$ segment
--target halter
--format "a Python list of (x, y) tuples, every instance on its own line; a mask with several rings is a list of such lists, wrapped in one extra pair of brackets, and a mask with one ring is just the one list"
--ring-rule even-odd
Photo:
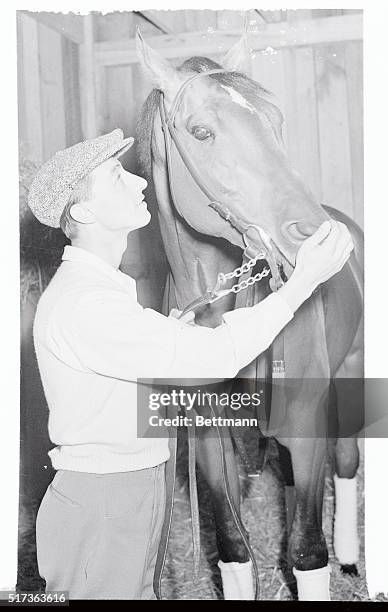
[[(181, 86), (175, 96), (169, 112), (167, 112), (163, 91), (160, 97), (159, 108), (166, 152), (166, 159), (171, 197), (176, 208), (177, 199), (174, 192), (174, 186), (171, 153), (173, 142), (180, 157), (194, 181), (208, 199), (208, 205), (241, 234), (245, 245), (243, 258), (248, 259), (251, 264), (248, 269), (253, 267), (257, 260), (265, 258), (271, 268), (266, 275), (271, 272), (272, 276), (270, 283), (271, 291), (276, 291), (284, 284), (274, 254), (270, 237), (259, 226), (247, 223), (233, 213), (219, 198), (215, 191), (203, 181), (201, 174), (195, 162), (189, 154), (175, 126), (175, 119), (184, 90), (194, 81), (200, 77), (223, 73), (231, 73), (224, 69), (215, 69), (198, 73), (188, 78)], [(185, 308), (183, 314), (204, 304), (213, 302), (233, 290), (235, 293), (240, 290), (237, 285), (231, 289), (220, 291), (221, 278), (227, 276), (221, 273), (218, 277), (215, 287), (206, 291), (203, 296), (197, 299)], [(248, 239), (247, 233), (251, 229), (256, 230), (256, 237)]]

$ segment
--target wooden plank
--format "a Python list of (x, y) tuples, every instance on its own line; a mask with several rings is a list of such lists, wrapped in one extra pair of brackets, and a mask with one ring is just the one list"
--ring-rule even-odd
[(249, 12), (249, 23), (250, 27), (259, 27), (266, 24), (267, 23), (266, 18), (266, 17), (263, 10), (258, 9), (251, 9)]
[(213, 33), (217, 27), (217, 15), (218, 11), (206, 9), (202, 10), (193, 11), (195, 14), (195, 22), (196, 24), (194, 28), (187, 27), (187, 31), (200, 31)]
[(363, 53), (362, 42), (351, 42), (346, 45), (345, 52), (345, 61), (349, 123), (350, 145), (352, 173), (352, 182), (353, 200), (355, 212), (355, 219), (362, 227), (364, 219), (364, 183), (363, 179), (364, 169), (363, 142)]
[(17, 35), (17, 85), (18, 107), (18, 131), (19, 143), (25, 148), (27, 145), (27, 137), (26, 122), (25, 107), (26, 97), (24, 89), (24, 72), (25, 70), (23, 54), (23, 25), (20, 11), (17, 11), (16, 15)]
[(353, 205), (352, 174), (349, 134), (349, 121), (347, 103), (347, 87), (345, 67), (345, 52), (343, 43), (321, 46), (315, 52), (316, 87), (318, 108), (322, 196), (323, 203), (330, 205), (344, 212), (353, 218), (355, 213)]
[(81, 115), (79, 74), (79, 60), (78, 45), (67, 38), (62, 37), (63, 78), (64, 88), (64, 96), (66, 139), (67, 146), (70, 146), (82, 140)]
[(285, 86), (284, 66), (283, 57), (283, 50), (271, 50), (273, 51), (256, 52), (252, 54), (252, 78), (257, 81), (265, 88), (273, 94), (272, 102), (281, 110), (284, 115), (285, 111), (285, 105), (287, 93)]
[(217, 30), (231, 30), (240, 28), (242, 33), (244, 26), (244, 15), (245, 11), (231, 10), (217, 10)]
[(84, 139), (95, 138), (98, 134), (96, 108), (96, 85), (95, 81), (97, 69), (95, 59), (94, 26), (93, 15), (90, 13), (84, 17), (84, 42), (80, 47), (80, 82), (82, 83), (81, 94), (82, 127)]
[(176, 33), (187, 32), (186, 22), (186, 18), (185, 16), (186, 10), (173, 10), (168, 12), (172, 13), (171, 18), (171, 23), (172, 31)]
[(39, 50), (40, 62), (40, 84), (42, 112), (43, 150), (44, 159), (48, 159), (57, 151), (66, 147), (66, 136), (62, 57), (62, 50), (61, 35), (56, 31), (41, 23), (38, 23)]
[(22, 11), (27, 15), (73, 41), (80, 44), (83, 40), (83, 25), (82, 23), (83, 17), (74, 13), (59, 13), (40, 11), (35, 12), (31, 11)]
[(181, 31), (179, 25), (177, 30), (175, 26), (176, 17), (177, 17), (176, 13), (180, 13), (183, 11), (163, 10), (142, 10), (137, 13), (142, 16), (151, 23), (158, 29), (163, 33), (167, 34)]
[[(160, 30), (154, 25), (148, 21), (144, 19), (140, 13), (134, 12), (134, 21), (135, 31), (138, 26), (141, 32), (145, 38), (149, 39), (149, 37), (155, 38), (159, 38), (162, 34)], [(134, 41), (131, 41), (131, 43), (134, 49)], [(123, 62), (126, 63), (128, 62)]]
[(108, 132), (119, 127), (127, 134), (133, 134), (136, 111), (134, 104), (133, 94), (132, 71), (130, 65), (124, 66), (109, 67), (105, 69), (105, 94), (103, 102), (104, 110), (104, 123), (102, 127), (104, 132)]
[(24, 123), (23, 132), (25, 140), (26, 152), (32, 160), (39, 164), (43, 162), (43, 138), (41, 112), (41, 98), (39, 72), (40, 72), (39, 57), (38, 24), (36, 20), (22, 12), (20, 15), (21, 33), (22, 37), (21, 41), (21, 45), (23, 73), (22, 77), (23, 81), (23, 99), (19, 99), (19, 104), (23, 104), (24, 111), (23, 116)]
[(105, 130), (104, 126), (106, 122), (105, 114), (107, 109), (106, 108), (105, 100), (106, 92), (106, 72), (109, 67), (103, 66), (97, 66), (95, 70), (94, 80), (95, 88), (95, 124), (96, 134), (99, 135), (103, 134)]
[(314, 56), (312, 47), (301, 47), (293, 49), (284, 49), (283, 54), (285, 81), (286, 85), (285, 108), (285, 121), (284, 130), (288, 153), (291, 163), (301, 176), (306, 185), (310, 188), (316, 199), (320, 202), (322, 198), (320, 176), (320, 161), (317, 112), (317, 104), (315, 86)]
[(266, 10), (262, 10), (260, 11), (263, 15), (267, 23), (277, 23), (282, 22), (286, 20), (287, 9), (278, 9), (280, 10), (273, 9), (270, 9)]
[(313, 19), (317, 19), (333, 16), (338, 16), (343, 14), (344, 13), (343, 9), (312, 9), (311, 12), (311, 16)]
[(94, 15), (95, 31), (95, 41), (100, 42), (112, 40), (126, 40), (135, 36), (135, 28), (134, 13), (131, 11), (116, 11), (107, 14), (97, 13), (97, 11)]
[(200, 11), (192, 10), (186, 10), (185, 13), (185, 30), (190, 32), (199, 29), (198, 27), (197, 29), (196, 14)]
[(312, 18), (312, 10), (310, 9), (287, 9), (286, 12), (286, 17), (289, 22), (304, 20), (308, 20)]
[[(351, 14), (342, 16), (304, 21), (273, 23), (268, 24), (257, 31), (250, 32), (249, 40), (252, 51), (265, 49), (271, 47), (276, 49), (288, 47), (302, 46), (337, 41), (362, 40), (362, 20), (359, 14)], [(241, 35), (241, 29), (217, 32), (205, 39), (200, 32), (183, 33), (172, 36), (157, 35), (150, 38), (145, 37), (148, 43), (163, 54), (167, 58), (185, 57), (214, 54), (225, 52)], [(135, 48), (135, 40), (126, 42), (111, 42), (99, 43), (95, 44), (96, 60), (99, 64), (112, 65), (134, 63), (138, 61)]]
[(153, 85), (150, 77), (139, 64), (135, 65), (132, 65), (133, 99), (134, 107), (138, 117), (142, 105), (153, 88)]

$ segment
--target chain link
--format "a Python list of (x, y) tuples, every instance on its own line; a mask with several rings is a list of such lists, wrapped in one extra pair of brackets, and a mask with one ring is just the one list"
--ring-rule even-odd
[(232, 292), (237, 293), (260, 281), (263, 277), (264, 278), (270, 274), (270, 269), (268, 268), (264, 268), (261, 273), (258, 273), (254, 276), (242, 281), (239, 283), (233, 286), (230, 290)]
[(260, 254), (255, 257), (249, 260), (231, 272), (227, 273), (219, 273), (217, 282), (217, 286), (221, 286), (228, 280), (234, 278), (238, 278), (242, 275), (247, 272), (254, 267), (258, 260), (265, 259), (265, 254)]
[[(226, 281), (231, 279), (240, 277), (254, 267), (258, 260), (262, 260), (266, 258), (265, 253), (260, 253), (253, 258), (252, 258), (231, 272), (227, 273), (219, 273), (217, 280), (217, 284), (214, 293), (217, 294), (217, 292)], [(260, 272), (234, 285), (225, 292), (230, 293), (232, 292), (236, 294), (241, 291), (258, 282), (262, 279), (270, 274), (270, 268), (266, 267)]]

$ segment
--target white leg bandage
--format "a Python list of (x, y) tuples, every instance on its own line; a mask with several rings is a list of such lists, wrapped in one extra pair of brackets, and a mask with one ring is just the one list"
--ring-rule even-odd
[(359, 539), (357, 531), (357, 488), (356, 477), (351, 479), (343, 478), (339, 478), (335, 473), (334, 477), (335, 497), (335, 507), (334, 528), (333, 545), (335, 554), (341, 565), (354, 564), (358, 561), (359, 555)]
[(292, 569), (297, 581), (298, 595), (298, 601), (330, 601), (330, 566), (328, 565), (318, 569), (302, 571), (295, 568)]
[(224, 598), (226, 600), (254, 600), (255, 594), (254, 583), (252, 573), (252, 562), (251, 560), (245, 563), (231, 562), (225, 563), (221, 561), (218, 562), (218, 567), (220, 568), (223, 588)]

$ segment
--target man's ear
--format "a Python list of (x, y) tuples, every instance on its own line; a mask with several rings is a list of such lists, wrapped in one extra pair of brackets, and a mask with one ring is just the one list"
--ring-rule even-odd
[(220, 62), (223, 67), (229, 70), (246, 74), (247, 76), (251, 76), (252, 72), (251, 57), (250, 50), (248, 44), (248, 37), (245, 32), (241, 37), (228, 51)]
[(181, 84), (183, 79), (179, 75), (176, 69), (156, 51), (146, 43), (141, 34), (139, 28), (137, 28), (136, 39), (136, 48), (140, 63), (143, 66), (150, 77), (155, 87), (163, 91), (167, 99), (173, 99)]
[(76, 221), (83, 224), (89, 224), (95, 222), (94, 214), (85, 206), (81, 204), (73, 204), (71, 207), (69, 212), (71, 217)]

